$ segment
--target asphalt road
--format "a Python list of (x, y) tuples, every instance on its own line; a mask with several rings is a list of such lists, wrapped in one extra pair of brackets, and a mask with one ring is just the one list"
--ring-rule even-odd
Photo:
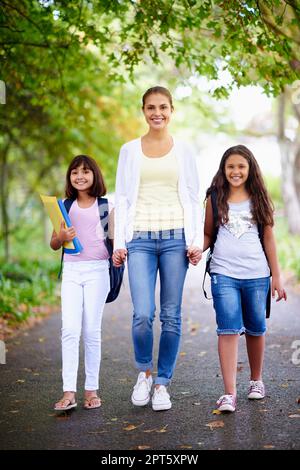
[[(202, 268), (191, 267), (188, 274), (183, 301), (183, 334), (177, 366), (170, 390), (173, 406), (171, 410), (164, 412), (153, 412), (150, 405), (143, 408), (136, 408), (131, 404), (130, 396), (137, 374), (133, 365), (133, 354), (131, 340), (131, 307), (127, 279), (119, 299), (106, 307), (103, 324), (102, 358), (100, 388), (103, 405), (99, 410), (83, 410), (83, 368), (82, 357), (78, 382), (78, 408), (73, 412), (57, 414), (53, 411), (53, 404), (61, 397), (60, 313), (53, 314), (40, 325), (20, 335), (7, 343), (7, 364), (0, 366), (0, 449), (87, 449), (108, 450), (143, 449), (147, 450), (256, 449), (300, 449), (300, 406), (297, 402), (300, 395), (300, 356), (292, 342), (299, 340), (297, 347), (300, 351), (300, 296), (290, 290), (288, 303), (273, 303), (267, 338), (264, 379), (267, 392), (266, 398), (261, 401), (248, 401), (247, 393), (249, 375), (244, 336), (240, 340), (238, 375), (238, 407), (236, 413), (217, 415), (213, 414), (216, 400), (223, 392), (218, 361), (214, 314), (211, 302), (205, 300), (202, 291)], [(159, 321), (156, 317), (156, 339), (154, 355), (156, 359), (159, 333)]]

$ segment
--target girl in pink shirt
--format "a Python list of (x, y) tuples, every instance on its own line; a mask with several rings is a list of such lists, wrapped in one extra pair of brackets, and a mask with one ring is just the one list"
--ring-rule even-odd
[(96, 394), (99, 387), (99, 375), (101, 356), (101, 325), (103, 310), (110, 287), (108, 254), (105, 244), (105, 235), (100, 221), (97, 198), (105, 195), (106, 189), (102, 174), (96, 162), (91, 158), (85, 155), (79, 155), (74, 158), (69, 166), (66, 176), (66, 198), (73, 200), (69, 214), (73, 226), (68, 228), (62, 222), (59, 234), (53, 232), (50, 245), (53, 250), (59, 250), (65, 241), (71, 241), (76, 235), (84, 248), (80, 254), (74, 255), (65, 253), (63, 257), (63, 268), (61, 292), (62, 316), (62, 362), (63, 396), (55, 405), (54, 410), (63, 411), (76, 407), (77, 376), (81, 330), (83, 331), (85, 362), (85, 385), (84, 408), (89, 409), (99, 408), (101, 404), (100, 397)]

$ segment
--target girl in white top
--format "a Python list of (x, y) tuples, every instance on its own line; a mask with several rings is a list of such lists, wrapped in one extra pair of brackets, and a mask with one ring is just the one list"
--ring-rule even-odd
[(116, 211), (114, 265), (119, 266), (128, 258), (129, 281), (134, 309), (132, 330), (136, 365), (140, 372), (131, 397), (133, 405), (144, 406), (149, 402), (152, 377), (153, 324), (155, 308), (155, 285), (158, 271), (160, 276), (160, 294), (161, 304), (160, 319), (162, 327), (158, 359), (158, 370), (152, 402), (152, 407), (154, 411), (171, 409), (171, 401), (166, 389), (172, 377), (178, 352), (181, 332), (181, 309), (182, 293), (188, 262), (196, 265), (201, 258), (203, 238), (201, 223), (201, 213), (198, 195), (198, 180), (196, 164), (189, 147), (173, 138), (168, 131), (168, 126), (173, 110), (171, 93), (163, 87), (152, 87), (143, 96), (143, 112), (149, 129), (146, 135), (127, 143), (121, 148), (118, 165), (116, 185), (115, 204)]
[[(242, 144), (228, 148), (223, 155), (217, 172), (207, 192), (207, 199), (205, 225), (204, 251), (210, 246), (212, 250), (212, 257), (210, 265), (212, 295), (216, 314), (219, 356), (224, 385), (224, 393), (217, 402), (218, 411), (235, 412), (237, 400), (237, 389), (236, 384), (239, 335), (245, 333), (250, 370), (250, 379), (248, 393), (248, 399), (264, 399), (265, 389), (262, 377), (265, 341), (267, 299), (270, 286), (274, 298), (276, 290), (278, 295), (277, 301), (288, 298), (281, 282), (275, 239), (273, 232), (274, 219), (273, 215), (274, 209), (266, 188), (259, 166), (252, 152)], [(270, 269), (272, 274), (272, 280), (270, 285)]]

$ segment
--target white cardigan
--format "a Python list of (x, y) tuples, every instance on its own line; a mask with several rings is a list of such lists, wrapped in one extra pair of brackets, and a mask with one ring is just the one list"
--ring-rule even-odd
[[(126, 248), (126, 242), (132, 241), (133, 233), (133, 226), (140, 179), (140, 172), (142, 156), (142, 152), (141, 137), (123, 145), (120, 150), (117, 172), (115, 198), (115, 220), (114, 249), (122, 249)], [(187, 247), (193, 245), (203, 248), (203, 233), (202, 212), (198, 195), (199, 187), (198, 174), (196, 164), (190, 148), (188, 145), (173, 138), (175, 154), (177, 158), (179, 171), (179, 182), (178, 186), (179, 194), (179, 198), (184, 211), (184, 227)]]

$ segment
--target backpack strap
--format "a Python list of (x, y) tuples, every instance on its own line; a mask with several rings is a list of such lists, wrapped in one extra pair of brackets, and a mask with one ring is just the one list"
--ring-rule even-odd
[(68, 198), (63, 201), (63, 202), (66, 209), (69, 214), (69, 212), (71, 207), (74, 201), (74, 199)]
[[(63, 202), (66, 209), (67, 213), (69, 213), (71, 207), (74, 201), (74, 199), (68, 198), (63, 201)], [(62, 244), (62, 250), (61, 257), (60, 268), (58, 276), (58, 279), (60, 279), (62, 272), (63, 262), (64, 252), (64, 248)]]
[(211, 196), (211, 200), (213, 215), (213, 222), (214, 230), (211, 245), (210, 245), (206, 260), (206, 265), (202, 286), (202, 288), (206, 299), (210, 300), (211, 298), (208, 297), (205, 287), (205, 283), (206, 275), (208, 272), (210, 275), (210, 265), (214, 248), (218, 233), (219, 228), (218, 225), (218, 218), (217, 197), (217, 192), (214, 188), (209, 196)]
[[(259, 223), (257, 225), (259, 238), (264, 252), (267, 260), (267, 257), (264, 245), (264, 228), (263, 224)], [(270, 285), (268, 292), (266, 302), (266, 318), (269, 318), (270, 316), (271, 304), (271, 287)], [(270, 269), (270, 271), (270, 277), (272, 274)]]
[(110, 257), (112, 256), (113, 250), (112, 242), (109, 238), (108, 233), (108, 227), (109, 211), (108, 198), (99, 197), (97, 198), (98, 202), (98, 206), (100, 221), (104, 232), (105, 238), (105, 244), (108, 251)]
[(217, 192), (214, 188), (211, 193), (211, 199), (213, 214), (214, 230), (213, 239), (213, 243), (211, 246), (213, 249), (217, 238), (218, 230), (218, 217), (217, 198)]
[(207, 292), (205, 288), (205, 283), (206, 275), (208, 271), (208, 265), (209, 265), (211, 260), (210, 253), (210, 251), (207, 256), (206, 263), (206, 268), (204, 274), (202, 285), (203, 292), (205, 297), (207, 300), (211, 300), (210, 296), (209, 298)]

